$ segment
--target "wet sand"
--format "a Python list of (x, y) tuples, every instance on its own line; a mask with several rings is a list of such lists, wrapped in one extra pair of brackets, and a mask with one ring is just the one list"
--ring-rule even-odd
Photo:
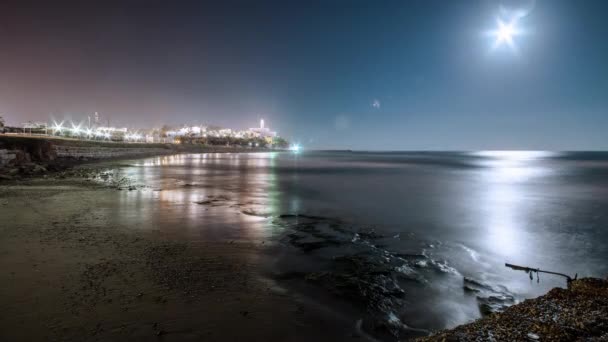
[(265, 261), (269, 256), (264, 245), (256, 241), (199, 241), (173, 234), (167, 234), (156, 228), (121, 225), (112, 220), (112, 212), (100, 204), (105, 195), (119, 190), (74, 177), (50, 178), (0, 184), (0, 308), (0, 341), (72, 340), (117, 341), (151, 340), (286, 341), (362, 340), (347, 323), (337, 323), (331, 313), (312, 307), (263, 276)]

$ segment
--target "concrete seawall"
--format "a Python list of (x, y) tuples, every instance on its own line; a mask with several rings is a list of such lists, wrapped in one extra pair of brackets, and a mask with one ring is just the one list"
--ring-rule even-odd
[(85, 141), (36, 137), (10, 136), (0, 136), (0, 167), (21, 166), (30, 163), (50, 163), (59, 162), (63, 160), (78, 160), (101, 159), (170, 154), (179, 152), (170, 145), (160, 144), (128, 144), (107, 142)]
[(122, 143), (65, 139), (46, 137), (32, 137), (0, 135), (0, 174), (2, 169), (17, 168), (35, 164), (49, 165), (81, 161), (140, 157), (184, 153), (258, 152), (271, 151), (267, 149), (255, 149), (239, 147), (192, 145)]
[(86, 146), (82, 147), (74, 146), (69, 146), (55, 145), (52, 147), (57, 158), (72, 158), (79, 159), (83, 158), (92, 159), (103, 159), (112, 158), (133, 157), (145, 155), (160, 155), (164, 154), (175, 153), (175, 150), (168, 148), (144, 148), (132, 147), (134, 148), (126, 147), (104, 147)]

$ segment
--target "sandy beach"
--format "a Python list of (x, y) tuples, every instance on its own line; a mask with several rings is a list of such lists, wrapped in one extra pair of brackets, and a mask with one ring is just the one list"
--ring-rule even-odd
[(4, 309), (0, 319), (0, 341), (85, 340), (103, 341), (198, 340), (236, 341), (241, 340), (266, 341), (270, 340), (297, 341), (351, 339), (347, 332), (339, 333), (331, 319), (304, 304), (263, 275), (265, 259), (264, 243), (250, 241), (195, 241), (183, 238), (178, 234), (167, 234), (157, 227), (124, 226), (115, 223), (106, 202), (108, 195), (121, 190), (73, 176), (24, 180), (0, 185), (0, 270), (0, 306)]

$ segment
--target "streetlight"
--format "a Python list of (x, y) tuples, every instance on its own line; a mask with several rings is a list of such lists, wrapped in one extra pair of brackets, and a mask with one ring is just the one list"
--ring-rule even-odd
[(80, 126), (81, 124), (76, 125), (73, 123), (71, 123), (72, 127), (72, 134), (75, 136), (79, 136), (81, 132)]
[(61, 121), (62, 122), (58, 123), (55, 121), (53, 121), (53, 134), (61, 134), (61, 132), (63, 128), (63, 123), (65, 122)]

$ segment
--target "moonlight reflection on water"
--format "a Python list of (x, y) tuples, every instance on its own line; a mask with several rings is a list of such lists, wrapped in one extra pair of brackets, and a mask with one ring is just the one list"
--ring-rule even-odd
[[(571, 154), (560, 154), (537, 151), (483, 151), (466, 153), (310, 153), (193, 154), (150, 158), (119, 168), (116, 177), (128, 177), (140, 190), (119, 192), (113, 213), (114, 219), (138, 229), (157, 229), (169, 234), (185, 234), (197, 240), (238, 240), (280, 246), (286, 250), (275, 261), (283, 271), (327, 271), (322, 268), (355, 252), (371, 258), (366, 262), (377, 263), (376, 253), (389, 253), (396, 272), (411, 280), (398, 282), (405, 294), (406, 305), (392, 309), (395, 316), (410, 326), (431, 329), (450, 327), (479, 317), (478, 299), (463, 290), (463, 286), (487, 286), (500, 295), (514, 294), (517, 300), (537, 296), (556, 286), (566, 286), (562, 279), (544, 277), (539, 284), (504, 267), (505, 262), (582, 275), (602, 275), (608, 271), (604, 261), (608, 257), (606, 232), (608, 200), (597, 193), (608, 190), (605, 174), (608, 169), (608, 157)], [(278, 224), (277, 218), (287, 214), (326, 218), (332, 222), (340, 222), (335, 232), (321, 226), (317, 228)], [(316, 236), (285, 239), (302, 228)], [(294, 246), (306, 246), (308, 253), (289, 252)], [(324, 245), (323, 239), (330, 239), (330, 245)]]

